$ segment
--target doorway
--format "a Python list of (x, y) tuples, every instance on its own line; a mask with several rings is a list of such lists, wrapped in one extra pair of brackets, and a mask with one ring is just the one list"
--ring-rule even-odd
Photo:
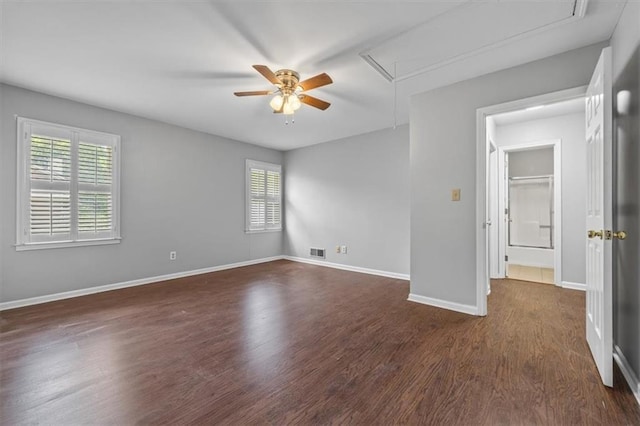
[[(496, 124), (496, 140), (500, 143), (513, 142), (508, 145), (498, 146), (496, 163), (488, 173), (497, 177), (489, 180), (496, 186), (495, 190), (488, 189), (490, 209), (497, 219), (490, 229), (490, 240), (494, 242), (495, 248), (490, 251), (491, 278), (496, 279), (507, 278), (548, 284), (561, 285), (562, 268), (562, 180), (561, 139), (544, 140), (517, 144), (513, 139), (513, 130), (518, 131), (519, 127), (510, 124), (505, 136), (500, 130), (500, 126)], [(554, 125), (551, 121), (539, 120), (537, 126), (545, 126)]]
[[(612, 74), (611, 47), (606, 47), (601, 53), (588, 86), (553, 93), (484, 108), (477, 109), (477, 178), (476, 217), (481, 220), (476, 228), (476, 258), (478, 315), (487, 315), (487, 288), (490, 281), (489, 262), (490, 243), (489, 230), (491, 223), (488, 195), (490, 153), (487, 141), (489, 128), (487, 116), (507, 111), (513, 111), (582, 97), (584, 101), (584, 133), (581, 137), (584, 155), (568, 155), (574, 164), (583, 164), (586, 172), (582, 177), (584, 198), (581, 203), (570, 203), (565, 200), (565, 208), (574, 205), (581, 207), (584, 219), (579, 225), (582, 229), (580, 240), (584, 256), (577, 253), (561, 258), (583, 259), (583, 283), (574, 284), (576, 289), (586, 291), (586, 340), (604, 385), (612, 386), (613, 378), (612, 355), (612, 293), (613, 275), (612, 271), (614, 240), (626, 239), (626, 233), (613, 229), (612, 212), (612, 194), (616, 186), (613, 177), (613, 170), (617, 161), (613, 154), (612, 109)], [(567, 267), (563, 262), (561, 278), (564, 287), (575, 288), (563, 283)], [(574, 176), (565, 170), (564, 177)], [(565, 225), (571, 224), (574, 220), (566, 220)], [(575, 191), (564, 191), (570, 195)]]
[[(520, 198), (528, 199), (523, 194), (531, 191), (522, 189), (522, 183), (509, 182), (509, 175), (504, 166), (515, 153), (545, 148), (553, 149), (554, 171), (546, 176), (525, 176), (542, 178), (534, 183), (540, 187), (532, 191), (542, 197), (542, 181), (549, 186), (546, 193), (550, 198), (546, 210), (549, 220), (524, 220), (529, 223), (512, 232), (512, 250), (518, 246), (531, 244), (517, 244), (515, 232), (520, 232), (519, 237), (536, 235), (545, 240), (552, 246), (553, 285), (584, 290), (584, 257), (578, 253), (584, 249), (583, 233), (586, 165), (585, 153), (576, 154), (572, 149), (578, 146), (584, 150), (584, 101), (586, 86), (534, 97), (478, 109), (477, 113), (478, 145), (478, 164), (477, 170), (478, 196), (476, 200), (477, 216), (485, 218), (483, 227), (477, 227), (477, 275), (478, 279), (477, 294), (479, 315), (486, 315), (487, 296), (490, 292), (490, 278), (507, 278), (508, 271), (507, 252), (509, 248), (509, 220), (513, 219), (509, 214), (507, 198), (503, 195), (513, 186), (520, 185)], [(542, 130), (535, 126), (545, 119), (554, 120), (558, 124), (574, 118), (577, 123), (573, 134), (557, 133), (552, 125)], [(580, 191), (566, 191), (567, 184), (580, 185)], [(491, 203), (492, 194), (503, 194), (495, 197), (500, 200), (496, 203)], [(568, 153), (562, 171), (564, 151)], [(548, 248), (545, 253), (547, 261), (551, 252)], [(562, 235), (574, 236), (567, 241)], [(512, 131), (518, 127), (517, 135)], [(577, 105), (579, 109), (569, 110)], [(562, 205), (568, 208), (563, 212)]]

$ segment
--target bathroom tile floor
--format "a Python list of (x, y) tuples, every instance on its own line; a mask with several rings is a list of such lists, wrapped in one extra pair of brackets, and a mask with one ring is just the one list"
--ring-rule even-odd
[(507, 275), (509, 279), (535, 282), (547, 284), (554, 284), (554, 268), (545, 268), (535, 267), (513, 264), (507, 264)]

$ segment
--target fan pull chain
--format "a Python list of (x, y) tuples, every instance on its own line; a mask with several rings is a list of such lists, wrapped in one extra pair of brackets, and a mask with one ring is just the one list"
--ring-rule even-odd
[[(294, 114), (290, 114), (291, 116), (291, 123), (292, 125), (295, 124), (295, 118)], [(289, 115), (287, 114), (285, 114), (285, 125), (287, 125), (289, 124), (289, 120), (288, 119)]]

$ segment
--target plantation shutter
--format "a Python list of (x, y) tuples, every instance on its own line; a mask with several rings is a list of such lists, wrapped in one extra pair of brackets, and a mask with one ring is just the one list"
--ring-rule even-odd
[(18, 173), (20, 177), (18, 184), (17, 249), (28, 249), (32, 243), (34, 248), (44, 248), (49, 243), (58, 243), (57, 247), (82, 241), (82, 245), (98, 243), (103, 240), (118, 240), (118, 169), (116, 149), (119, 143), (118, 136), (23, 118), (19, 118)]
[(266, 171), (266, 227), (269, 229), (276, 228), (280, 228), (281, 224), (281, 197), (280, 172), (270, 171)]
[(29, 175), (30, 181), (28, 231), (32, 241), (49, 241), (63, 239), (67, 240), (71, 238), (71, 143), (70, 134), (48, 135), (33, 129), (37, 131), (31, 134), (29, 140)]
[(282, 200), (281, 185), (281, 167), (278, 165), (247, 160), (247, 220), (246, 231), (274, 230), (280, 230), (282, 226), (281, 221)]
[(78, 239), (107, 237), (111, 232), (113, 227), (113, 211), (112, 194), (113, 172), (113, 147), (80, 141), (78, 148)]
[(264, 229), (265, 225), (265, 213), (266, 209), (265, 200), (265, 171), (251, 167), (250, 176), (251, 181), (250, 186), (251, 197), (250, 200), (250, 230), (257, 230)]

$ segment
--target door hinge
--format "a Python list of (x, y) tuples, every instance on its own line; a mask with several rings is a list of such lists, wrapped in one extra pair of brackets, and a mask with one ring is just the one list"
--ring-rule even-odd
[(505, 255), (505, 261), (509, 262), (508, 261), (508, 255)]
[(507, 209), (506, 207), (504, 212), (507, 216), (509, 213), (509, 212), (508, 208)]

